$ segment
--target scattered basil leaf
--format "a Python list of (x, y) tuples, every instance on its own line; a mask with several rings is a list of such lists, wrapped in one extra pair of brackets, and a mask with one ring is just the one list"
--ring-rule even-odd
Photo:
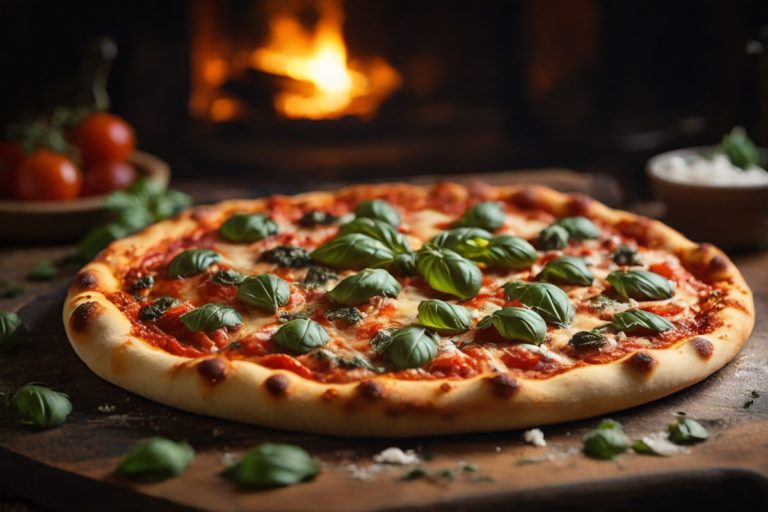
[(54, 279), (58, 275), (58, 270), (51, 262), (43, 260), (39, 262), (27, 273), (26, 278), (27, 280), (36, 281), (46, 281)]
[(174, 278), (189, 277), (205, 271), (208, 267), (221, 260), (221, 256), (217, 253), (208, 249), (190, 249), (182, 252), (173, 258), (168, 267), (168, 273), (169, 277)]
[(573, 284), (586, 286), (591, 285), (594, 279), (592, 274), (583, 258), (571, 256), (561, 256), (548, 262), (537, 276), (537, 280), (554, 283)]
[(612, 325), (616, 330), (628, 333), (639, 333), (648, 332), (659, 333), (674, 329), (676, 327), (670, 321), (663, 317), (653, 313), (642, 310), (626, 310), (615, 314), (612, 321)]
[(671, 298), (675, 292), (675, 288), (672, 282), (659, 274), (645, 270), (635, 269), (631, 269), (626, 271), (616, 271), (609, 273), (606, 279), (620, 295), (637, 300), (661, 300)]
[(472, 317), (470, 311), (465, 307), (448, 303), (441, 300), (429, 299), (421, 302), (418, 307), (418, 319), (420, 324), (424, 326), (438, 331), (444, 333), (452, 334), (465, 332), (471, 328), (472, 322)]
[(405, 252), (396, 255), (392, 260), (376, 264), (375, 267), (380, 268), (384, 268), (400, 275), (412, 275), (416, 273), (415, 253), (411, 252)]
[(320, 287), (326, 284), (329, 280), (338, 279), (338, 275), (329, 269), (321, 266), (314, 266), (309, 268), (305, 277), (301, 283), (308, 288), (313, 288)]
[(364, 303), (374, 296), (395, 297), (402, 291), (401, 286), (395, 278), (388, 272), (382, 269), (365, 269), (358, 273), (344, 279), (328, 292), (329, 297), (337, 303), (348, 306), (352, 306)]
[(278, 313), (278, 321), (282, 323), (286, 323), (292, 320), (299, 319), (308, 319), (308, 314), (304, 311), (300, 311), (292, 312), (282, 311)]
[(399, 480), (404, 481), (410, 481), (419, 479), (427, 476), (428, 472), (425, 468), (418, 466), (407, 471), (400, 475)]
[(26, 292), (26, 288), (22, 285), (13, 285), (9, 283), (2, 283), (0, 286), (0, 299), (11, 299), (16, 298), (22, 296)]
[(144, 275), (133, 282), (130, 287), (130, 291), (135, 294), (145, 290), (151, 289), (155, 283), (154, 277), (151, 275)]
[(588, 331), (579, 331), (574, 334), (569, 341), (569, 344), (578, 349), (591, 349), (595, 350), (604, 346), (607, 342), (607, 338), (599, 330), (592, 330)]
[(177, 442), (161, 437), (154, 437), (136, 443), (121, 460), (117, 468), (117, 472), (126, 478), (150, 481), (157, 481), (180, 475), (194, 459), (195, 452), (190, 445), (184, 442)]
[(591, 297), (588, 301), (589, 306), (592, 311), (598, 312), (603, 311), (607, 309), (613, 309), (620, 305), (620, 303), (602, 294)]
[(139, 319), (146, 321), (153, 321), (163, 315), (167, 310), (180, 304), (179, 300), (173, 297), (168, 296), (164, 296), (154, 300), (150, 305), (149, 305), (142, 308), (139, 312)]
[(42, 429), (48, 429), (60, 426), (72, 411), (72, 405), (67, 395), (50, 389), (39, 384), (29, 383), (15, 391), (8, 402), (10, 410), (24, 421), (33, 424)]
[(0, 311), (0, 352), (7, 352), (13, 349), (21, 343), (28, 335), (28, 331), (22, 319), (15, 312), (10, 312)]
[(618, 265), (627, 266), (639, 265), (642, 263), (642, 259), (639, 254), (636, 248), (621, 244), (618, 246), (612, 254), (612, 261)]
[(475, 327), (480, 330), (481, 330), (489, 328), (493, 325), (493, 319), (491, 315), (487, 315), (479, 320)]
[(442, 232), (432, 239), (431, 244), (440, 249), (448, 249), (454, 251), (468, 259), (476, 259), (483, 255), (493, 236), (491, 233), (483, 229), (472, 227), (461, 227), (448, 230)]
[(482, 272), (473, 262), (448, 249), (440, 249), (427, 243), (416, 255), (416, 267), (420, 276), (435, 290), (453, 295), (463, 299), (468, 299), (476, 296), (482, 285)]
[(246, 303), (259, 309), (274, 313), (278, 308), (287, 304), (290, 298), (290, 289), (288, 283), (276, 275), (266, 273), (251, 277), (247, 277), (243, 282), (238, 285), (237, 298)]
[(561, 289), (555, 285), (547, 283), (533, 283), (511, 282), (504, 285), (504, 290), (508, 299), (512, 301), (517, 300), (541, 315), (546, 322), (562, 327), (568, 326), (572, 321), (575, 314), (575, 309), (567, 294)]
[(183, 314), (179, 318), (184, 325), (192, 332), (211, 332), (223, 327), (233, 327), (243, 324), (243, 319), (239, 312), (230, 306), (214, 303), (209, 303)]
[(505, 214), (500, 202), (486, 201), (475, 204), (467, 210), (464, 213), (455, 224), (456, 227), (477, 227), (492, 232), (502, 227), (505, 221)]
[(233, 269), (218, 270), (211, 278), (213, 283), (224, 286), (233, 286), (241, 284), (245, 280), (247, 276)]
[(272, 338), (275, 343), (296, 353), (306, 353), (316, 348), (325, 345), (331, 338), (321, 325), (312, 320), (299, 318), (290, 321), (281, 326), (274, 334)]
[(400, 224), (401, 221), (399, 213), (394, 208), (394, 207), (385, 201), (378, 199), (374, 199), (372, 200), (367, 200), (359, 203), (354, 212), (357, 217), (369, 218), (376, 219), (396, 227)]
[(553, 224), (540, 231), (536, 242), (538, 247), (543, 250), (559, 250), (565, 248), (568, 244), (570, 236), (567, 230), (563, 227), (557, 224)]
[(312, 265), (312, 260), (308, 252), (304, 248), (293, 246), (278, 246), (262, 253), (258, 260), (276, 264), (280, 267), (302, 268)]
[(313, 458), (303, 449), (295, 445), (271, 443), (263, 443), (251, 449), (238, 461), (226, 468), (221, 475), (241, 486), (263, 488), (281, 487), (295, 484), (312, 479), (320, 473), (321, 469), (320, 462)]
[(625, 433), (621, 424), (612, 420), (603, 420), (595, 429), (587, 433), (584, 439), (584, 453), (591, 458), (602, 460), (611, 460), (617, 455), (626, 451), (629, 447), (629, 440)]
[(761, 162), (761, 155), (760, 150), (749, 138), (743, 127), (737, 126), (732, 129), (731, 132), (723, 137), (721, 144), (722, 151), (734, 166), (745, 170), (752, 166), (760, 166)]
[(358, 217), (350, 222), (342, 225), (339, 229), (338, 235), (343, 235), (357, 233), (362, 234), (381, 242), (397, 254), (411, 251), (411, 247), (406, 238), (391, 225), (383, 221), (372, 218)]
[(399, 370), (422, 367), (430, 361), (437, 355), (438, 345), (438, 338), (424, 327), (419, 325), (409, 325), (392, 332), (392, 339), (386, 350), (387, 356), (394, 366)]
[(310, 255), (313, 260), (326, 266), (338, 268), (361, 268), (370, 267), (391, 262), (395, 256), (394, 252), (382, 243), (365, 235), (357, 233), (353, 233), (340, 236), (315, 249)]
[(596, 239), (600, 237), (601, 233), (599, 229), (590, 219), (582, 216), (575, 216), (571, 217), (566, 217), (558, 219), (555, 224), (565, 228), (568, 232), (571, 239), (581, 240)]
[(545, 339), (547, 334), (547, 328), (546, 323), (540, 315), (531, 309), (519, 307), (507, 307), (494, 311), (491, 316), (493, 325), (502, 337), (512, 340), (525, 341), (539, 346)]
[(113, 222), (100, 226), (98, 226), (87, 232), (78, 245), (78, 251), (83, 258), (88, 261), (92, 260), (96, 257), (98, 253), (114, 241), (129, 235), (141, 227), (132, 226), (117, 222)]
[(378, 373), (382, 373), (387, 370), (385, 368), (377, 367), (370, 362), (366, 357), (359, 353), (355, 352), (350, 356), (343, 357), (324, 349), (318, 349), (311, 354), (319, 360), (326, 361), (332, 366), (341, 368), (350, 369), (363, 368)]
[(705, 428), (698, 422), (688, 417), (678, 417), (675, 421), (668, 426), (669, 440), (677, 444), (692, 444), (702, 442), (708, 439), (709, 434)]
[(249, 214), (239, 213), (233, 215), (222, 224), (219, 229), (219, 233), (221, 237), (230, 242), (237, 243), (250, 243), (255, 242), (276, 234), (278, 230), (277, 225), (266, 215), (262, 213)]
[(493, 238), (484, 250), (475, 259), (492, 267), (511, 269), (521, 269), (528, 268), (535, 263), (538, 257), (537, 253), (533, 246), (522, 238), (510, 235), (502, 234)]
[(381, 353), (385, 352), (391, 343), (393, 339), (391, 330), (386, 329), (380, 329), (369, 342), (371, 348), (374, 353)]
[(326, 212), (318, 211), (311, 211), (306, 213), (300, 218), (299, 223), (301, 226), (308, 227), (313, 227), (319, 225), (326, 225), (336, 223), (339, 219), (339, 217)]
[(343, 307), (327, 310), (324, 314), (325, 318), (332, 321), (336, 321), (340, 320), (352, 325), (359, 323), (364, 317), (361, 311), (353, 307)]

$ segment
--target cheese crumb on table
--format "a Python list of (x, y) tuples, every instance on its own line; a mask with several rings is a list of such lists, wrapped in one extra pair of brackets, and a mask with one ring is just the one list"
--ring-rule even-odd
[(373, 457), (375, 462), (383, 464), (405, 465), (414, 464), (419, 462), (419, 457), (411, 450), (403, 451), (402, 449), (395, 447), (389, 447)]
[(536, 446), (543, 447), (547, 446), (543, 431), (541, 429), (535, 428), (536, 429), (531, 429), (524, 432), (523, 437), (524, 441), (528, 443)]

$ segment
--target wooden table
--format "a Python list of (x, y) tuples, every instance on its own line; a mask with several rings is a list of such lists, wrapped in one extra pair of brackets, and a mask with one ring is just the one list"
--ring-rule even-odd
[[(732, 363), (700, 384), (662, 400), (612, 415), (634, 437), (662, 430), (678, 410), (702, 421), (713, 434), (708, 442), (692, 447), (689, 453), (666, 458), (626, 454), (609, 463), (587, 459), (580, 452), (581, 438), (597, 419), (542, 428), (550, 445), (543, 449), (523, 443), (520, 431), (401, 440), (348, 440), (270, 430), (180, 412), (139, 398), (94, 377), (69, 348), (60, 323), (61, 300), (72, 270), (47, 283), (25, 283), (28, 292), (16, 299), (0, 299), (0, 310), (18, 309), (34, 331), (22, 349), (0, 356), (0, 390), (41, 379), (71, 394), (75, 409), (68, 422), (58, 429), (38, 433), (8, 420), (0, 420), (0, 488), (45, 507), (85, 510), (103, 508), (107, 502), (110, 510), (178, 509), (245, 510), (388, 510), (405, 508), (423, 510), (575, 509), (618, 510), (759, 509), (768, 499), (768, 262), (768, 253), (732, 255), (756, 294), (757, 326), (745, 349)], [(300, 444), (323, 461), (323, 473), (316, 481), (285, 489), (260, 492), (241, 492), (216, 475), (227, 457), (263, 440)], [(118, 458), (136, 440), (153, 435), (187, 439), (197, 450), (197, 459), (182, 477), (157, 484), (135, 486), (112, 475)], [(404, 468), (388, 467), (377, 470), (371, 456), (391, 445), (417, 450), (428, 469), (454, 469), (454, 479), (399, 481)], [(71, 247), (9, 247), (0, 250), (0, 278), (23, 283), (25, 274), (39, 259), (59, 260), (72, 253)], [(32, 504), (0, 496), (0, 510), (37, 510)], [(476, 472), (460, 471), (461, 460), (478, 465)], [(359, 480), (353, 466), (365, 469), (372, 481)], [(761, 395), (746, 409), (752, 390)]]

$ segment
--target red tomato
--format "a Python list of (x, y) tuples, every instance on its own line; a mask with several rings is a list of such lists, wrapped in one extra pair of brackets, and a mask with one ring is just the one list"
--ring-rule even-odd
[(78, 197), (82, 183), (82, 174), (79, 168), (66, 156), (46, 149), (38, 149), (24, 158), (18, 169), (15, 190), (16, 199), (27, 200), (70, 200)]
[(76, 129), (74, 139), (81, 151), (81, 156), (86, 167), (98, 163), (113, 161), (125, 161), (135, 148), (135, 136), (133, 128), (121, 117), (105, 112), (99, 112), (88, 117), (79, 124)]
[(125, 188), (135, 181), (137, 173), (134, 167), (123, 161), (117, 162), (107, 162), (95, 164), (84, 169), (84, 177), (82, 195), (93, 195), (104, 194), (114, 190)]
[(0, 144), (0, 198), (7, 198), (12, 197), (15, 186), (16, 172), (23, 157), (23, 154), (19, 143), (14, 141), (2, 141)]

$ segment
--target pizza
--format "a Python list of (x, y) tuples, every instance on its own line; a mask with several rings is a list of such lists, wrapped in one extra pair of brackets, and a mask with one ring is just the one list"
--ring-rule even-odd
[(270, 427), (343, 436), (412, 436), (523, 428), (599, 415), (655, 400), (704, 379), (735, 357), (755, 324), (752, 292), (728, 256), (710, 244), (696, 244), (658, 221), (610, 208), (581, 194), (568, 195), (540, 186), (498, 186), (445, 182), (424, 186), (401, 184), (359, 185), (339, 190), (201, 205), (112, 244), (76, 275), (66, 298), (62, 317), (71, 345), (88, 367), (103, 379), (155, 401), (188, 411)]

